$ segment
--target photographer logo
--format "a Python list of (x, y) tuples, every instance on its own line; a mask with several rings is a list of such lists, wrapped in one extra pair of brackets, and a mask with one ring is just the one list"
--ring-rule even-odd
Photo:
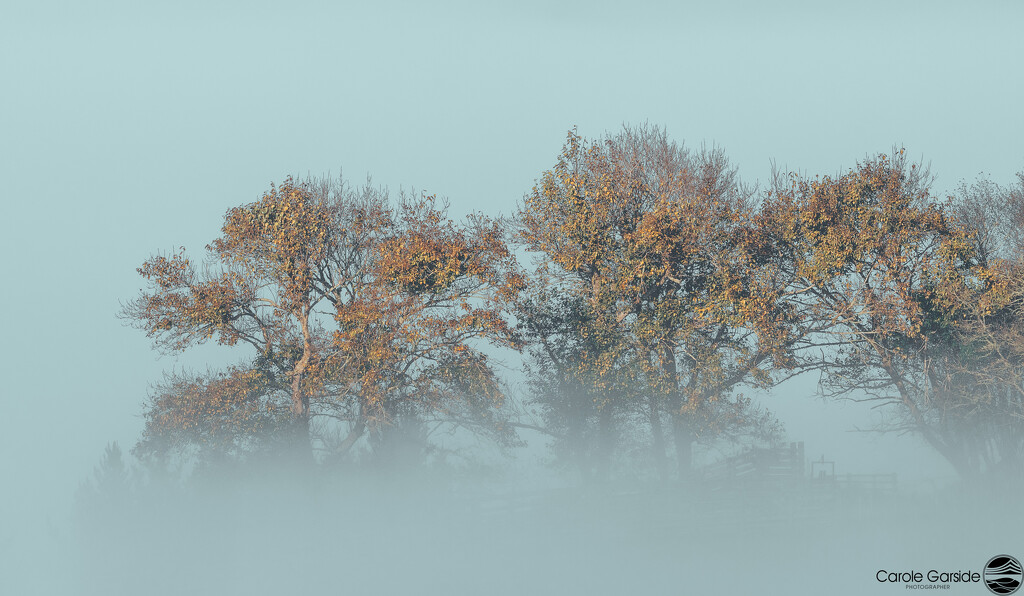
[(984, 585), (992, 594), (1005, 595), (1014, 594), (1020, 587), (1023, 578), (1021, 563), (1015, 558), (1005, 553), (991, 558), (980, 572), (968, 569), (931, 569), (926, 571), (922, 569), (914, 569), (898, 571), (879, 569), (875, 575), (876, 582), (891, 584), (903, 584), (906, 589), (923, 590), (947, 590), (955, 586), (974, 583)]
[(994, 594), (1005, 595), (1015, 593), (1020, 586), (1022, 578), (1022, 570), (1020, 562), (1016, 559), (1008, 555), (999, 555), (989, 560), (984, 569), (983, 576), (986, 587)]

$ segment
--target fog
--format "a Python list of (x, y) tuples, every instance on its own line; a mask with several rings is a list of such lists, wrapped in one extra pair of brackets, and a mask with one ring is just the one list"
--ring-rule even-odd
[[(1020, 486), (971, 486), (960, 481), (926, 448), (907, 438), (841, 435), (856, 409), (803, 396), (778, 399), (796, 409), (845, 412), (844, 422), (820, 413), (815, 426), (834, 426), (831, 431), (808, 432), (799, 474), (785, 480), (696, 478), (686, 483), (621, 473), (601, 482), (583, 483), (570, 471), (553, 467), (543, 437), (524, 433), (528, 445), (503, 454), (470, 438), (460, 442), (466, 458), (384, 470), (345, 466), (298, 470), (260, 464), (196, 473), (186, 481), (149, 472), (127, 455), (123, 483), (103, 484), (99, 469), (84, 476), (71, 506), (51, 506), (43, 500), (5, 519), (3, 582), (10, 593), (71, 594), (219, 594), (322, 593), (523, 594), (719, 593), (724, 590), (754, 594), (863, 594), (905, 589), (906, 582), (881, 583), (877, 572), (981, 573), (992, 556), (1019, 553), (1024, 523), (1018, 514)], [(835, 460), (835, 474), (894, 474), (893, 483), (855, 485), (812, 476), (812, 460)], [(923, 585), (965, 594), (984, 593), (983, 584), (922, 581)], [(723, 459), (722, 452), (704, 448), (695, 457), (704, 463)]]
[[(1019, 3), (759, 2), (680, 3), (524, 2), (498, 7), (469, 2), (291, 3), (181, 3), (165, 6), (113, 1), (89, 3), (54, 1), (9, 3), (0, 19), (0, 338), (0, 594), (482, 593), (601, 594), (622, 593), (878, 594), (906, 589), (903, 582), (877, 582), (877, 571), (981, 570), (995, 554), (1024, 555), (1017, 488), (966, 484), (919, 436), (868, 433), (885, 413), (867, 404), (817, 399), (814, 377), (800, 378), (755, 397), (785, 425), (784, 442), (804, 442), (802, 477), (782, 486), (728, 485), (659, 480), (624, 463), (605, 482), (587, 483), (556, 465), (546, 437), (521, 430), (525, 445), (503, 453), (472, 439), (458, 445), (465, 457), (406, 470), (329, 469), (305, 477), (264, 468), (189, 481), (149, 474), (129, 453), (143, 431), (143, 402), (164, 371), (214, 369), (239, 360), (238, 352), (211, 346), (159, 357), (143, 333), (123, 326), (116, 313), (142, 286), (135, 269), (152, 254), (183, 246), (197, 255), (218, 232), (226, 209), (252, 201), (284, 176), (344, 172), (347, 179), (437, 193), (450, 199), (452, 213), (508, 214), (556, 159), (569, 128), (593, 138), (632, 122), (660, 125), (689, 147), (722, 146), (746, 183), (766, 183), (774, 167), (829, 175), (897, 144), (932, 166), (939, 196), (981, 173), (1002, 184), (1024, 167), (1020, 25), (1024, 10)], [(895, 490), (859, 492), (812, 485), (812, 461), (835, 462), (834, 474), (896, 475)], [(129, 472), (123, 491), (103, 500), (83, 498), (109, 443), (118, 442)], [(722, 459), (736, 449), (715, 446), (694, 453), (700, 467)], [(517, 357), (506, 356), (509, 383), (519, 382)], [(953, 585), (951, 592), (984, 593), (984, 585)]]
[[(816, 485), (806, 477), (790, 484), (683, 487), (676, 484), (616, 482), (586, 487), (517, 472), (474, 473), (432, 469), (306, 477), (263, 469), (243, 476), (204, 478), (185, 489), (151, 482), (69, 520), (55, 520), (5, 558), (19, 583), (27, 592), (101, 594), (350, 593), (392, 594), (525, 593), (603, 594), (632, 593), (812, 593), (859, 594), (905, 588), (902, 584), (879, 584), (877, 571), (980, 572), (992, 556), (1020, 551), (1021, 524), (1016, 493), (993, 494), (963, 486), (881, 492)], [(982, 585), (951, 584), (958, 593), (983, 593)]]
[[(154, 475), (129, 458), (123, 484), (102, 486), (99, 469), (84, 481), (70, 509), (48, 509), (45, 518), (24, 517), (6, 533), (5, 582), (17, 592), (61, 594), (219, 594), (322, 593), (523, 594), (720, 593), (863, 594), (905, 589), (907, 582), (881, 583), (877, 572), (981, 573), (992, 556), (1019, 553), (1024, 522), (1018, 514), (1020, 486), (972, 486), (959, 481), (925, 447), (904, 439), (829, 440), (827, 431), (801, 447), (805, 456), (796, 475), (784, 480), (695, 478), (685, 483), (620, 473), (607, 481), (583, 483), (573, 473), (553, 467), (542, 436), (524, 432), (528, 445), (503, 454), (464, 437), (465, 458), (404, 468), (317, 467), (303, 471), (259, 464), (196, 473), (184, 484), (179, 477)], [(862, 448), (859, 458), (851, 448), (829, 473), (893, 475), (893, 479), (856, 485), (811, 475), (819, 450), (845, 443)], [(983, 584), (942, 580), (920, 585), (967, 594), (984, 592)], [(700, 449), (696, 458), (707, 463), (722, 459), (721, 451)], [(801, 395), (792, 406), (815, 410), (815, 400)]]

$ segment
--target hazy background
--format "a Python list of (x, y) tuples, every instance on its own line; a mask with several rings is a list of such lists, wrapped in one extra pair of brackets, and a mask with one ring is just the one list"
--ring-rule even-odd
[[(213, 348), (158, 360), (141, 332), (122, 327), (114, 314), (141, 286), (134, 268), (155, 251), (184, 246), (195, 253), (217, 235), (224, 211), (249, 201), (288, 174), (344, 173), (347, 179), (436, 192), (449, 198), (454, 212), (510, 213), (541, 172), (554, 164), (568, 127), (593, 137), (631, 122), (664, 125), (677, 141), (722, 145), (748, 182), (767, 179), (772, 163), (810, 173), (833, 173), (897, 143), (932, 165), (940, 193), (983, 172), (1003, 184), (1024, 167), (1024, 69), (1024, 3), (1006, 0), (968, 3), (908, 2), (630, 2), (417, 3), (395, 2), (220, 3), (32, 2), (4, 5), (0, 13), (0, 338), (0, 579), (33, 554), (42, 526), (58, 533), (77, 486), (113, 439), (129, 449), (141, 429), (141, 400), (164, 369), (235, 359)], [(813, 380), (784, 387), (764, 403), (786, 423), (790, 440), (805, 440), (809, 456), (836, 459), (841, 472), (898, 472), (909, 482), (948, 477), (948, 469), (912, 437), (879, 437), (845, 432), (872, 420), (866, 406), (823, 404), (810, 398)]]

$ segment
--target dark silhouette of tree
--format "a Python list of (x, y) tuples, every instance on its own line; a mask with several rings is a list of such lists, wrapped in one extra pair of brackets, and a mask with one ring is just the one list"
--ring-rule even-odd
[(76, 504), (79, 521), (89, 527), (101, 527), (123, 517), (130, 505), (132, 494), (132, 475), (124, 460), (120, 447), (116, 441), (107, 444), (99, 464), (95, 467), (91, 476), (80, 485), (76, 495)]

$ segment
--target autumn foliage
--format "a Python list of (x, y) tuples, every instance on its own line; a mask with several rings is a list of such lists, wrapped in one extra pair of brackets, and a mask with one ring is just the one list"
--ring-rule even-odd
[[(798, 337), (770, 254), (765, 254), (750, 192), (743, 189), (723, 153), (715, 149), (693, 153), (670, 141), (662, 130), (642, 128), (590, 142), (571, 132), (557, 164), (525, 198), (519, 214), (524, 245), (542, 256), (535, 301), (546, 301), (560, 293), (571, 295), (591, 326), (575, 330), (590, 346), (570, 369), (558, 371), (562, 379), (589, 378), (583, 391), (604, 396), (596, 400), (604, 444), (614, 441), (613, 421), (626, 415), (643, 420), (652, 435), (653, 458), (664, 476), (667, 441), (662, 426), (669, 425), (681, 475), (689, 472), (693, 442), (700, 439), (712, 441), (726, 434), (752, 432), (768, 437), (775, 430), (772, 421), (733, 390), (742, 384), (769, 385), (771, 367), (788, 368)], [(549, 350), (535, 354), (540, 361), (556, 358)], [(549, 344), (544, 327), (530, 330)]]
[[(482, 345), (489, 343), (516, 348), (514, 336), (503, 315), (523, 281), (497, 222), (475, 215), (460, 223), (452, 221), (434, 196), (404, 196), (392, 203), (386, 192), (367, 187), (354, 190), (335, 180), (287, 180), (253, 203), (227, 212), (221, 235), (207, 246), (207, 262), (200, 270), (183, 252), (151, 258), (138, 270), (150, 287), (124, 308), (123, 315), (143, 329), (164, 350), (181, 350), (210, 339), (229, 346), (249, 344), (250, 363), (206, 379), (176, 379), (156, 392), (147, 415), (147, 437), (167, 436), (170, 428), (179, 440), (170, 448), (194, 443), (221, 448), (240, 444), (269, 423), (266, 410), (279, 429), (292, 428), (293, 446), (308, 453), (312, 445), (329, 457), (344, 455), (367, 431), (380, 443), (387, 430), (403, 418), (427, 417), (450, 424), (476, 426), (507, 442), (509, 434), (499, 421), (503, 395)], [(281, 403), (287, 403), (288, 415), (280, 413)], [(310, 421), (318, 422), (311, 437)]]
[[(778, 441), (782, 426), (744, 393), (768, 389), (798, 374), (816, 374), (827, 397), (874, 401), (890, 406), (889, 430), (917, 432), (966, 477), (1004, 469), (1020, 474), (1024, 460), (1024, 306), (1023, 190), (982, 182), (943, 199), (934, 195), (928, 170), (907, 160), (902, 150), (869, 158), (834, 177), (781, 173), (762, 191), (746, 187), (720, 148), (688, 149), (656, 127), (629, 128), (594, 140), (571, 131), (551, 170), (543, 172), (511, 220), (477, 214), (455, 221), (435, 195), (403, 194), (396, 199), (372, 186), (353, 188), (338, 180), (286, 179), (252, 203), (231, 209), (200, 262), (183, 249), (152, 257), (137, 270), (148, 285), (121, 313), (165, 351), (176, 352), (209, 341), (236, 348), (243, 361), (225, 371), (171, 374), (153, 390), (145, 413), (147, 426), (135, 453), (157, 458), (186, 453), (209, 459), (238, 459), (288, 450), (308, 462), (350, 459), (358, 452), (380, 462), (431, 450), (430, 433), (437, 428), (468, 429), (510, 446), (524, 427), (548, 434), (559, 458), (588, 478), (605, 478), (628, 451), (632, 466), (647, 466), (661, 478), (690, 477), (695, 443)], [(510, 408), (508, 387), (494, 359), (525, 348), (525, 396)], [(518, 250), (534, 265), (526, 272), (514, 257)]]
[[(978, 394), (986, 384), (972, 373), (985, 360), (971, 326), (991, 321), (991, 303), (1006, 304), (1007, 261), (984, 260), (976, 242), (980, 230), (958, 212), (950, 201), (931, 196), (929, 174), (919, 165), (908, 163), (902, 151), (869, 159), (842, 176), (811, 179), (793, 176), (788, 185), (778, 185), (764, 208), (778, 224), (781, 243), (796, 272), (796, 281), (813, 299), (813, 311), (829, 323), (824, 335), (832, 338), (833, 348), (820, 364), (823, 372), (820, 385), (827, 395), (891, 405), (887, 430), (912, 431), (927, 440), (962, 476), (976, 476), (1006, 456), (1019, 459), (1020, 442), (1009, 455), (1005, 448), (992, 460), (991, 430), (978, 414)], [(999, 409), (1002, 416), (1016, 416), (1015, 407)]]

